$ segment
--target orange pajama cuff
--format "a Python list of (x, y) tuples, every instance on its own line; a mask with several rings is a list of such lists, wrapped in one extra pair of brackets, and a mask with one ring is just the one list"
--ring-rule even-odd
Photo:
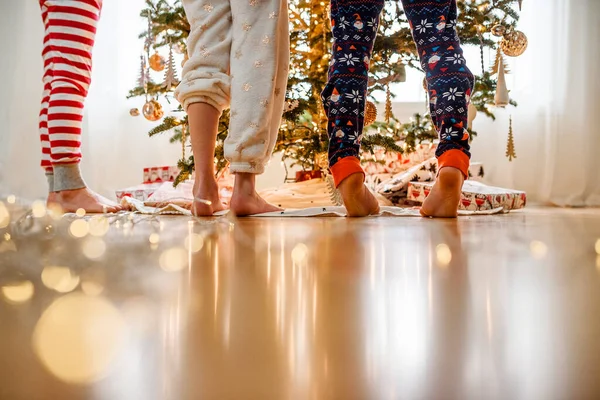
[(460, 150), (452, 149), (443, 153), (438, 159), (438, 171), (445, 167), (452, 167), (460, 170), (466, 180), (468, 177), (468, 171), (470, 164), (470, 160), (468, 156)]
[(340, 159), (336, 164), (335, 164), (330, 168), (334, 181), (336, 188), (338, 187), (341, 182), (349, 176), (356, 173), (360, 173), (364, 175), (364, 171), (361, 166), (358, 158), (351, 156)]

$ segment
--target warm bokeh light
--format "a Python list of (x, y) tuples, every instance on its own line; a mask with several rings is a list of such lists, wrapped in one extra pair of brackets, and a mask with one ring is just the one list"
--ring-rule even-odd
[(160, 266), (163, 270), (168, 271), (177, 271), (182, 269), (186, 266), (187, 262), (187, 253), (184, 248), (176, 247), (165, 250), (161, 253), (159, 260)]
[(72, 236), (78, 238), (82, 238), (86, 236), (89, 232), (89, 225), (87, 221), (82, 219), (77, 219), (70, 224), (69, 231)]
[(193, 252), (191, 253), (196, 253), (200, 251), (202, 248), (204, 244), (204, 239), (202, 235), (194, 233), (188, 235), (185, 240), (185, 246), (186, 250)]
[(160, 240), (160, 235), (157, 233), (152, 233), (151, 235), (150, 233), (149, 239), (148, 239), (150, 243), (154, 245), (154, 244), (158, 244)]
[(90, 259), (97, 259), (103, 256), (106, 250), (106, 245), (103, 239), (95, 237), (89, 237), (83, 242), (82, 247), (82, 251), (85, 256)]
[(101, 284), (97, 282), (91, 281), (85, 281), (81, 283), (81, 290), (86, 294), (90, 296), (97, 296), (101, 294), (104, 290), (104, 286)]
[(18, 304), (26, 302), (31, 299), (34, 293), (34, 286), (31, 281), (26, 280), (21, 282), (9, 284), (2, 287), (2, 293), (7, 301), (14, 304)]
[(82, 217), (86, 215), (86, 211), (82, 208), (78, 208), (80, 209), (77, 209), (75, 214), (79, 217)]
[(40, 200), (37, 200), (32, 203), (32, 212), (33, 216), (37, 218), (41, 218), (45, 216), (46, 214), (46, 206), (44, 202)]
[(42, 281), (46, 287), (47, 287), (61, 293), (67, 293), (72, 291), (79, 285), (80, 278), (67, 267), (59, 266), (48, 266), (43, 269), (41, 276)]
[(448, 245), (443, 243), (436, 246), (436, 257), (438, 262), (441, 266), (445, 266), (449, 265), (452, 259), (452, 253)]
[(600, 255), (600, 238), (596, 240), (595, 246), (595, 250), (598, 255)]
[(63, 210), (60, 204), (56, 203), (50, 203), (47, 207), (47, 211), (50, 216), (55, 220), (59, 220), (62, 216), (63, 214)]
[(536, 259), (541, 259), (545, 257), (547, 253), (548, 249), (546, 244), (545, 243), (540, 241), (535, 240), (530, 243), (530, 249), (532, 256)]
[(10, 223), (10, 214), (4, 203), (0, 201), (0, 229), (6, 228)]
[(4, 240), (6, 241), (10, 241), (11, 239), (11, 237), (10, 232), (9, 234), (8, 232), (4, 234)]
[(89, 228), (89, 232), (92, 236), (101, 237), (106, 235), (110, 227), (109, 222), (107, 218), (101, 215), (96, 215), (91, 218), (88, 222)]
[(84, 384), (97, 381), (105, 377), (109, 373), (111, 365), (119, 351), (124, 339), (126, 325), (119, 311), (107, 300), (99, 296), (90, 296), (80, 293), (73, 293), (57, 299), (44, 311), (35, 328), (32, 340), (33, 349), (41, 362), (49, 372), (62, 381), (77, 384)]
[(14, 195), (9, 195), (7, 198), (7, 203), (11, 204), (15, 204), (16, 202), (16, 196)]
[(292, 260), (293, 262), (297, 264), (301, 263), (307, 259), (308, 255), (308, 247), (303, 243), (298, 243), (292, 250), (291, 254)]

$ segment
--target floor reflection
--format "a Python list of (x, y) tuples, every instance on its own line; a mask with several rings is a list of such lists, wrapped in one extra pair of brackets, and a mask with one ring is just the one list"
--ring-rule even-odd
[[(595, 377), (600, 371), (600, 325), (595, 317), (600, 311), (600, 274), (596, 266), (596, 242), (600, 236), (600, 216), (552, 216), (530, 214), (442, 221), (393, 218), (350, 220), (337, 218), (311, 219), (223, 219), (190, 221), (174, 218), (121, 217), (111, 220), (94, 217), (75, 217), (88, 225), (85, 236), (73, 228), (73, 219), (53, 221), (47, 213), (15, 230), (0, 233), (11, 235), (0, 253), (0, 399), (225, 399), (230, 398), (285, 399), (367, 399), (594, 398), (600, 389)], [(52, 229), (35, 227), (38, 221)]]

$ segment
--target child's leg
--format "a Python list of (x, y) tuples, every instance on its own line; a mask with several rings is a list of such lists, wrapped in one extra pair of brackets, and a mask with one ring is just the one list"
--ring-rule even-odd
[(456, 29), (457, 9), (455, 0), (433, 2), (429, 0), (402, 0), (405, 12), (410, 23), (413, 36), (428, 85), (432, 118), (440, 136), (440, 142), (436, 154), (440, 171), (436, 184), (423, 205), (422, 212), (426, 216), (445, 217), (456, 217), (463, 180), (467, 177), (470, 157), (469, 148), (469, 136), (466, 129), (467, 123), (467, 111), (474, 80), (473, 74), (466, 66)]
[(40, 4), (46, 32), (43, 51), (44, 63), (44, 95), (40, 117), (40, 134), (44, 153), (42, 164), (49, 176), (50, 190), (48, 202), (58, 204), (63, 211), (70, 212), (82, 208), (89, 212), (117, 211), (121, 209), (117, 204), (95, 193), (87, 188), (79, 170), (81, 139), (81, 126), (83, 115), (83, 106), (91, 80), (91, 56), (100, 10), (100, 2), (93, 0), (40, 0)]
[(195, 175), (193, 213), (199, 216), (209, 216), (224, 208), (220, 200), (214, 170), (214, 155), (219, 117), (230, 101), (230, 60), (232, 20), (229, 0), (221, 0), (208, 3), (201, 0), (184, 0), (183, 5), (191, 28), (188, 40), (189, 59), (183, 69), (183, 79), (176, 91), (176, 96), (188, 114), (191, 141), (195, 164)]
[(342, 194), (349, 216), (363, 216), (377, 213), (379, 209), (377, 201), (364, 185), (364, 174), (359, 159), (360, 144), (364, 123), (364, 116), (368, 83), (368, 70), (373, 47), (379, 23), (379, 17), (384, 5), (383, 0), (369, 0), (358, 2), (343, 0), (331, 0), (331, 21), (334, 40), (333, 47), (333, 57), (328, 76), (328, 82), (322, 94), (322, 101), (328, 117), (329, 149), (329, 164), (336, 185)]
[(264, 0), (260, 1), (234, 0), (232, 4), (233, 30), (231, 69), (232, 81), (231, 93), (232, 99), (229, 135), (225, 143), (225, 156), (230, 162), (231, 171), (236, 174), (235, 188), (231, 202), (231, 209), (238, 215), (248, 215), (280, 210), (266, 202), (255, 192), (255, 176), (262, 173), (271, 157), (278, 133), (285, 98), (289, 61), (289, 41), (287, 4), (286, 0)]

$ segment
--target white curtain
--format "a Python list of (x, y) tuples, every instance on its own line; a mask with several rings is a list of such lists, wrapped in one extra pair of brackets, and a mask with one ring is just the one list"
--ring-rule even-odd
[[(600, 126), (599, 122), (600, 110), (600, 43), (600, 0), (524, 0), (519, 29), (527, 34), (530, 46), (522, 56), (508, 59), (513, 74), (511, 95), (520, 105), (516, 108), (511, 107), (497, 112), (498, 120), (492, 125), (480, 116), (475, 121), (475, 128), (480, 134), (473, 143), (474, 158), (486, 164), (489, 182), (503, 187), (514, 187), (526, 190), (530, 200), (562, 206), (600, 206)], [(512, 115), (517, 159), (510, 163), (504, 155), (506, 146), (509, 115)]]
[[(493, 123), (481, 115), (474, 122), (479, 135), (473, 143), (473, 160), (485, 162), (489, 184), (526, 190), (531, 201), (567, 206), (600, 206), (600, 131), (598, 119), (600, 115), (600, 82), (598, 78), (600, 67), (600, 0), (524, 0), (519, 28), (529, 37), (529, 47), (523, 56), (509, 60), (513, 76), (509, 81), (512, 97), (519, 102), (519, 107), (495, 111), (499, 120)], [(129, 108), (142, 107), (143, 99), (126, 100), (125, 96), (137, 79), (142, 44), (137, 37), (146, 25), (138, 16), (144, 4), (143, 0), (105, 1), (94, 53), (93, 81), (86, 107), (83, 134), (83, 172), (90, 186), (106, 195), (113, 195), (115, 189), (138, 184), (142, 178), (142, 168), (148, 166), (171, 165), (180, 157), (181, 146), (168, 143), (167, 137), (148, 139), (147, 132), (154, 124), (141, 117), (129, 117)], [(0, 92), (0, 195), (12, 193), (29, 198), (45, 196), (46, 186), (39, 164), (37, 118), (41, 89), (41, 47), (43, 31), (36, 0), (0, 0), (0, 40), (3, 60), (0, 66), (2, 85)], [(283, 172), (279, 162), (273, 161), (259, 186), (277, 186), (282, 182)], [(512, 115), (517, 159), (510, 163), (504, 155), (507, 137), (509, 115)]]

